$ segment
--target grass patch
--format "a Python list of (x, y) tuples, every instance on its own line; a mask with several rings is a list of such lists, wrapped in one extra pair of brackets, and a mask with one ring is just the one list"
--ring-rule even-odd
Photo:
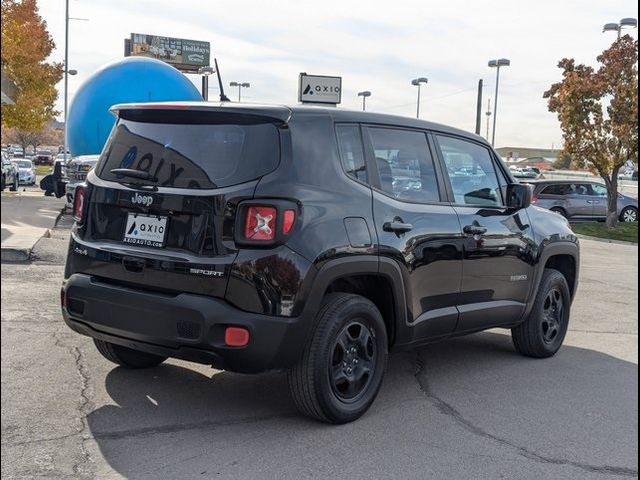
[(572, 224), (572, 229), (575, 233), (595, 237), (607, 239), (625, 241), (637, 243), (638, 241), (638, 222), (623, 223), (619, 223), (615, 230), (607, 230), (606, 223), (594, 222), (592, 223), (576, 223)]
[(42, 175), (42, 176), (50, 174), (53, 170), (51, 166), (45, 165), (39, 165), (35, 166), (36, 175)]

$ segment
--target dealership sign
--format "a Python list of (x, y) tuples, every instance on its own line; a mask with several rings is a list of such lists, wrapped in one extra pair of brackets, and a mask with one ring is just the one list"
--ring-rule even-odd
[(300, 73), (299, 80), (299, 87), (298, 100), (303, 103), (316, 103), (331, 104), (335, 105), (341, 103), (341, 85), (342, 81), (341, 77), (309, 75), (305, 73)]
[(132, 33), (128, 53), (132, 56), (144, 56), (158, 59), (170, 64), (182, 71), (196, 71), (201, 67), (210, 65), (210, 43), (208, 42), (144, 34)]

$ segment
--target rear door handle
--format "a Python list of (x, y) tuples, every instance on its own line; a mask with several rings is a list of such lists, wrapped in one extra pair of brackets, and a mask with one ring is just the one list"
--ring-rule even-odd
[(383, 225), (383, 230), (387, 232), (393, 232), (398, 234), (401, 233), (405, 233), (412, 230), (413, 227), (412, 224), (395, 221), (390, 222), (385, 222)]
[(487, 232), (487, 228), (479, 225), (468, 225), (463, 227), (463, 231), (465, 234), (476, 235), (481, 235)]

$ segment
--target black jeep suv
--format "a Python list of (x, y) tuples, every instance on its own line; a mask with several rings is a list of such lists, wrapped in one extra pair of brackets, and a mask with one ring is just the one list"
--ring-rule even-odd
[(75, 196), (73, 227), (61, 297), (64, 320), (75, 331), (93, 337), (98, 350), (110, 361), (131, 368), (152, 367), (172, 356), (240, 373), (287, 369), (292, 398), (303, 413), (325, 422), (340, 423), (357, 419), (371, 405), (381, 385), (388, 351), (419, 346), (433, 341), (495, 327), (511, 328), (515, 348), (524, 355), (548, 358), (560, 348), (567, 330), (570, 308), (578, 283), (579, 246), (565, 218), (531, 205), (531, 188), (517, 183), (484, 139), (455, 129), (415, 119), (331, 108), (199, 103), (122, 104), (112, 109), (118, 118), (97, 165)]

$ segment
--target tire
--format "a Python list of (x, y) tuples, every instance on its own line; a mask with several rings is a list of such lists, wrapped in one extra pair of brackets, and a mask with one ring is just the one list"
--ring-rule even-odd
[(559, 214), (566, 218), (568, 218), (566, 211), (563, 208), (559, 207), (554, 207), (549, 210), (551, 211)]
[(160, 356), (127, 348), (119, 345), (96, 339), (94, 339), (95, 345), (103, 357), (112, 362), (121, 366), (134, 369), (155, 367), (164, 361), (169, 357)]
[(620, 216), (620, 221), (627, 223), (636, 222), (638, 221), (638, 210), (634, 207), (628, 206), (623, 209)]
[(533, 308), (528, 318), (522, 323), (511, 330), (513, 343), (517, 351), (523, 355), (536, 358), (545, 358), (553, 356), (560, 348), (565, 337), (569, 323), (571, 299), (569, 288), (566, 279), (559, 271), (551, 269), (545, 269), (542, 277)]
[(340, 424), (354, 421), (366, 412), (375, 399), (381, 386), (387, 360), (388, 344), (386, 329), (382, 316), (374, 304), (366, 298), (357, 295), (341, 293), (331, 293), (326, 296), (316, 316), (314, 332), (299, 362), (288, 373), (289, 390), (297, 407), (304, 415), (326, 423)]

